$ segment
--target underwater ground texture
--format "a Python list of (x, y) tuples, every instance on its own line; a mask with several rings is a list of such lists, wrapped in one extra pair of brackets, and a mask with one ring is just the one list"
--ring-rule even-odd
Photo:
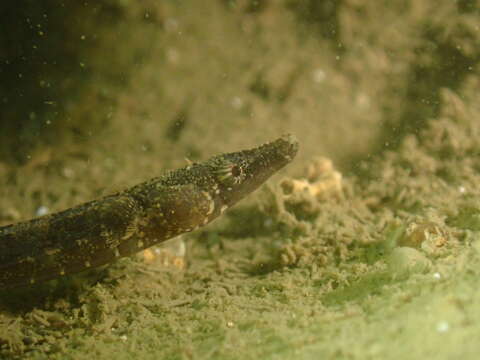
[[(301, 151), (294, 163), (212, 225), (184, 237), (187, 248), (184, 269), (135, 256), (96, 271), (31, 288), (0, 293), (0, 359), (378, 359), (421, 359), (478, 358), (480, 322), (480, 169), (480, 6), (479, 2), (392, 1), (380, 3), (354, 0), (334, 1), (215, 1), (207, 5), (194, 1), (151, 2), (107, 1), (84, 9), (93, 25), (106, 13), (115, 26), (81, 27), (83, 41), (95, 37), (94, 45), (82, 49), (78, 72), (63, 83), (65, 89), (53, 110), (41, 110), (38, 136), (20, 157), (5, 146), (0, 161), (0, 225), (32, 218), (41, 211), (57, 211), (135, 184), (185, 164), (185, 159), (202, 160), (214, 154), (252, 147), (290, 131), (300, 140)], [(81, 83), (73, 95), (67, 90)]]

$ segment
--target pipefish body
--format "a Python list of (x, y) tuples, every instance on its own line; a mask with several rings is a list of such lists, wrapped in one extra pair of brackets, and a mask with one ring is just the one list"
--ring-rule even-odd
[(0, 227), (0, 290), (33, 284), (104, 265), (184, 233), (192, 231), (211, 222), (227, 209), (252, 192), (295, 157), (298, 149), (298, 141), (291, 135), (286, 135), (274, 141), (253, 149), (218, 155), (202, 163), (195, 163), (140, 184), (126, 190), (55, 213), (15, 224)]

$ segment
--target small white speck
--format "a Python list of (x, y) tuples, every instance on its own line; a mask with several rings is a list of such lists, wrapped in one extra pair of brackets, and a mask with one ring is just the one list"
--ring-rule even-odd
[(321, 69), (316, 69), (313, 73), (312, 78), (313, 76), (313, 81), (316, 83), (322, 83), (326, 78), (326, 73)]
[(356, 97), (355, 101), (357, 106), (362, 109), (366, 109), (370, 108), (370, 104), (371, 104), (370, 98), (367, 94), (363, 93), (359, 93)]
[(448, 332), (450, 328), (450, 326), (448, 322), (446, 321), (442, 321), (438, 323), (436, 328), (437, 332), (442, 333)]
[(241, 109), (243, 106), (243, 101), (240, 97), (236, 96), (232, 98), (231, 103), (232, 107), (237, 110)]
[(67, 167), (66, 166), (63, 170), (63, 174), (66, 178), (70, 178), (74, 177), (75, 174), (74, 170), (71, 169)]
[(464, 193), (466, 192), (466, 188), (463, 186), (459, 186), (458, 189), (459, 192), (463, 194)]
[(115, 247), (114, 252), (115, 257), (120, 257), (120, 253), (117, 247), (116, 249)]
[(43, 205), (38, 208), (37, 208), (36, 212), (36, 216), (41, 216), (45, 215), (49, 213), (49, 208), (45, 206), (44, 207)]
[(441, 279), (441, 274), (437, 272), (436, 271), (433, 275), (434, 278), (438, 280)]
[(226, 325), (227, 325), (228, 328), (233, 328), (234, 327), (234, 323), (232, 321), (228, 321)]
[(120, 338), (122, 341), (127, 341), (128, 337), (125, 335), (121, 335)]
[(223, 205), (220, 210), (220, 213), (223, 214), (228, 208), (228, 206), (227, 205)]
[(173, 64), (177, 63), (180, 57), (180, 53), (175, 49), (171, 48), (172, 49), (167, 49), (166, 54), (166, 58), (168, 62)]

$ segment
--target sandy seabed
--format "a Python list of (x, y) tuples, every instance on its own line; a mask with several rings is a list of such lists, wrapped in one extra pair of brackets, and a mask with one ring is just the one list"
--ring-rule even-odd
[[(302, 147), (297, 159), (262, 188), (210, 226), (182, 238), (187, 254), (170, 266), (140, 254), (95, 271), (33, 287), (0, 293), (0, 355), (6, 359), (287, 359), (397, 359), (406, 355), (411, 359), (478, 358), (480, 247), (480, 144), (480, 67), (480, 7), (474, 2), (390, 2), (383, 4), (355, 0), (341, 1), (236, 1), (214, 1), (206, 5), (194, 1), (138, 4), (111, 1), (101, 10), (117, 18), (112, 34), (104, 24), (82, 30), (85, 41), (96, 38), (90, 53), (82, 53), (81, 72), (68, 79), (68, 83), (82, 82), (82, 89), (73, 95), (65, 91), (55, 137), (47, 128), (41, 141), (27, 152), (23, 162), (0, 157), (0, 224), (5, 225), (69, 207), (141, 182), (165, 171), (219, 153), (252, 147), (288, 132), (296, 135)], [(125, 70), (125, 81), (103, 75), (109, 66)], [(89, 73), (87, 83), (82, 77), (86, 67)]]

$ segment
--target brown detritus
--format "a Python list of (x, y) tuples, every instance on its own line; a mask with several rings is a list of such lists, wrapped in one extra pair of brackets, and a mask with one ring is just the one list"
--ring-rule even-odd
[(306, 179), (294, 179), (288, 178), (283, 180), (280, 185), (285, 195), (285, 196), (294, 195), (300, 193), (307, 193), (308, 195), (320, 200), (330, 196), (338, 197), (342, 195), (342, 177), (341, 173), (335, 170), (330, 159), (322, 157), (317, 157), (306, 167)]
[(432, 252), (439, 248), (443, 247), (448, 242), (448, 235), (445, 229), (438, 225), (432, 222), (428, 222), (424, 223), (411, 223), (406, 227), (404, 236), (399, 239), (398, 245), (401, 246), (416, 248), (421, 248), (430, 252)]
[(283, 266), (299, 265), (313, 262), (319, 266), (323, 266), (327, 264), (328, 260), (328, 252), (330, 251), (329, 247), (321, 245), (320, 243), (316, 243), (310, 239), (306, 238), (294, 243), (286, 244), (280, 249), (279, 254), (280, 264)]
[[(321, 211), (324, 206), (324, 201), (335, 200), (340, 200), (343, 198), (342, 183), (342, 177), (340, 173), (334, 169), (331, 160), (317, 156), (305, 169), (306, 178), (295, 179), (293, 178), (287, 178), (282, 180), (276, 189), (271, 189), (271, 199), (269, 206), (265, 205), (264, 211), (283, 218), (281, 221), (291, 225), (297, 225), (301, 227), (308, 226), (308, 220), (314, 219)], [(298, 220), (307, 220), (307, 222), (298, 222)]]
[[(305, 178), (300, 179), (286, 178), (278, 186), (268, 188), (266, 200), (261, 205), (263, 212), (277, 223), (277, 227), (288, 240), (287, 244), (282, 244), (276, 253), (276, 257), (273, 261), (282, 266), (308, 267), (313, 266), (323, 268), (344, 261), (361, 252), (360, 247), (380, 241), (381, 236), (372, 236), (373, 231), (365, 230), (369, 228), (377, 228), (376, 224), (371, 223), (372, 214), (368, 207), (359, 199), (351, 198), (351, 191), (344, 192), (344, 186), (341, 174), (335, 170), (330, 159), (317, 157), (305, 168)], [(348, 211), (344, 211), (348, 202)]]

